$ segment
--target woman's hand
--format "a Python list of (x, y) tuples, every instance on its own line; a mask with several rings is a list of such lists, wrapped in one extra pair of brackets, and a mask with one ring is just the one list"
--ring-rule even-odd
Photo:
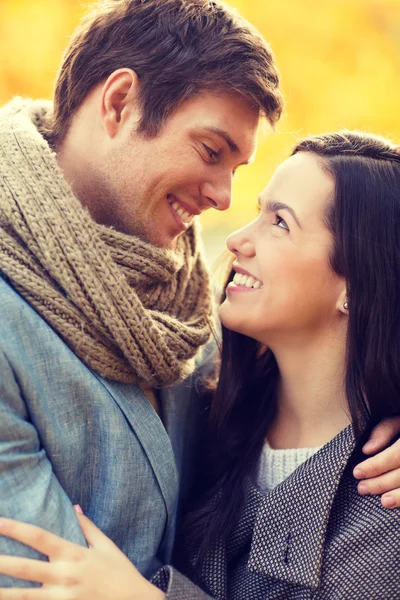
[(398, 440), (388, 447), (392, 439), (400, 434), (400, 417), (396, 417), (382, 422), (372, 430), (369, 441), (364, 446), (362, 451), (366, 454), (374, 454), (380, 452), (375, 456), (364, 461), (355, 467), (353, 474), (355, 478), (363, 480), (358, 485), (358, 490), (360, 494), (367, 495), (382, 495), (381, 502), (385, 508), (391, 508), (400, 507), (400, 440)]
[(27, 600), (31, 599), (42, 600), (164, 600), (165, 594), (145, 579), (128, 559), (109, 538), (104, 535), (91, 521), (78, 512), (77, 517), (90, 548), (85, 548), (63, 539), (38, 527), (9, 519), (0, 518), (0, 534), (11, 538), (29, 546), (48, 557), (50, 562), (10, 556), (0, 556), (0, 574), (43, 584), (42, 588), (0, 588), (0, 600)]

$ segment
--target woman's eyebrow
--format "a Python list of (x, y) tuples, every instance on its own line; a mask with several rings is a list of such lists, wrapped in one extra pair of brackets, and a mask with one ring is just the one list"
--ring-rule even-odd
[[(294, 210), (289, 206), (283, 203), (271, 200), (265, 204), (265, 209), (271, 212), (276, 212), (280, 210), (287, 210), (292, 216), (294, 220), (300, 229), (302, 229), (300, 222)], [(258, 205), (261, 209), (261, 195), (258, 198)]]

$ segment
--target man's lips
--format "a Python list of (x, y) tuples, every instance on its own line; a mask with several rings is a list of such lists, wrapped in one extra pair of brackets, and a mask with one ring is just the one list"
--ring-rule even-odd
[(198, 208), (189, 207), (189, 205), (172, 195), (168, 195), (167, 199), (173, 213), (176, 218), (177, 222), (185, 226), (186, 230), (193, 221), (194, 217), (200, 213)]
[(180, 206), (185, 211), (191, 215), (195, 216), (200, 215), (202, 211), (201, 211), (197, 205), (194, 206), (192, 205), (172, 194), (169, 194), (167, 197), (170, 204), (177, 202)]

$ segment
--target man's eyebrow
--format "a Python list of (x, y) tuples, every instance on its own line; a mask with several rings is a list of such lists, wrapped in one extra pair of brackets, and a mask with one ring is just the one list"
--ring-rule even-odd
[(240, 149), (229, 134), (224, 130), (219, 128), (213, 127), (204, 127), (205, 130), (213, 133), (223, 138), (229, 147), (232, 153), (236, 154), (240, 154)]
[[(270, 201), (265, 204), (265, 209), (271, 212), (276, 212), (280, 210), (287, 210), (292, 216), (294, 220), (300, 229), (302, 229), (302, 227), (296, 214), (294, 210), (289, 206), (283, 203), (275, 201)], [(261, 207), (261, 196), (259, 196), (258, 199), (258, 206)]]

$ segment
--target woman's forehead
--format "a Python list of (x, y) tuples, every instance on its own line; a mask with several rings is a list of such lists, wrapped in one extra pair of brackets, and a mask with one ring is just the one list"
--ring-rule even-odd
[(309, 152), (299, 152), (284, 161), (276, 170), (269, 183), (261, 195), (261, 204), (273, 201), (286, 204), (298, 212), (320, 214), (320, 208), (333, 199), (334, 183), (333, 177), (323, 169), (320, 158)]

